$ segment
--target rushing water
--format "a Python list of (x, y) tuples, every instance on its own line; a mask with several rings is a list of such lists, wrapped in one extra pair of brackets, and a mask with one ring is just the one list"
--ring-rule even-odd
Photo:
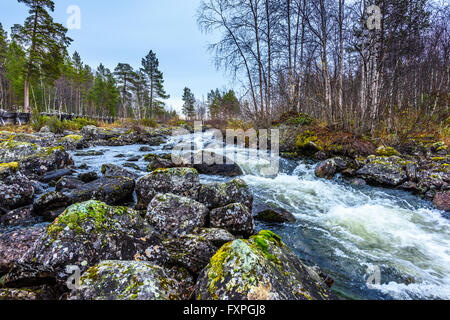
[[(258, 229), (269, 228), (278, 233), (303, 261), (311, 265), (317, 265), (334, 278), (336, 283), (333, 289), (340, 297), (352, 299), (450, 299), (450, 221), (444, 217), (442, 212), (433, 209), (430, 204), (406, 192), (366, 186), (353, 186), (338, 177), (332, 181), (328, 181), (316, 178), (314, 174), (314, 164), (303, 161), (299, 162), (280, 159), (280, 171), (277, 176), (266, 177), (260, 174), (260, 169), (267, 165), (267, 161), (243, 149), (234, 147), (237, 157), (236, 161), (246, 174), (242, 178), (248, 183), (255, 197), (255, 208), (259, 204), (271, 202), (292, 212), (297, 217), (297, 222), (292, 224), (271, 225), (257, 224)], [(139, 150), (139, 145), (119, 147), (96, 147), (89, 150), (102, 150), (106, 153), (102, 156), (88, 157), (74, 157), (77, 165), (85, 163), (90, 167), (88, 171), (99, 171), (103, 163), (125, 164), (127, 157), (148, 154)], [(192, 138), (197, 148), (211, 150), (220, 154), (222, 148), (208, 148), (208, 144), (215, 140), (208, 134), (204, 140), (200, 134), (185, 137)], [(368, 269), (376, 270), (380, 269), (381, 283), (368, 287), (366, 283), (369, 276)], [(181, 138), (177, 137), (171, 140), (165, 145), (154, 149), (153, 153), (168, 153), (171, 146)], [(201, 175), (202, 183), (227, 180), (220, 177)], [(146, 164), (142, 158), (134, 163), (142, 169), (139, 173), (144, 176)]]

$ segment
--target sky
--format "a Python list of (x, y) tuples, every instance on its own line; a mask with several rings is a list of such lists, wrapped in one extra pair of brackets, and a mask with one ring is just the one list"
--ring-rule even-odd
[[(81, 24), (80, 29), (70, 29), (67, 35), (74, 40), (69, 48), (70, 55), (77, 50), (83, 60), (95, 70), (101, 62), (113, 71), (118, 63), (128, 63), (135, 68), (140, 67), (141, 59), (151, 50), (155, 51), (160, 63), (160, 69), (164, 74), (165, 88), (171, 98), (165, 102), (181, 113), (183, 88), (187, 86), (193, 91), (197, 99), (205, 98), (210, 90), (217, 88), (221, 89), (232, 88), (233, 84), (223, 73), (215, 68), (212, 54), (207, 51), (208, 44), (215, 41), (218, 35), (205, 35), (199, 29), (196, 22), (196, 13), (201, 0), (54, 0), (55, 4), (54, 20), (66, 26), (73, 12), (66, 12), (70, 6), (75, 5), (79, 7), (81, 15)], [(0, 0), (0, 21), (9, 34), (11, 26), (17, 23), (22, 24), (27, 16), (28, 11), (25, 5), (14, 0)]]

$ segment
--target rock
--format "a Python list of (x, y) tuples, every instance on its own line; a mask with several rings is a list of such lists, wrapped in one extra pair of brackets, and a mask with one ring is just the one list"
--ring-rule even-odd
[[(19, 262), (27, 268), (38, 274), (47, 271), (47, 277), (52, 276), (61, 281), (67, 279), (69, 275), (64, 271), (67, 265), (77, 265), (83, 272), (103, 260), (109, 259), (120, 260), (133, 260), (136, 254), (143, 251), (149, 246), (153, 244), (154, 232), (137, 211), (124, 207), (112, 207), (97, 201), (82, 202), (71, 206), (51, 224)], [(22, 269), (13, 270), (7, 276), (7, 280), (16, 282), (26, 280), (30, 272)]]
[(195, 275), (198, 275), (203, 268), (207, 266), (211, 258), (212, 258), (219, 248), (215, 246), (209, 241), (197, 235), (182, 235), (182, 236), (175, 238), (164, 240), (162, 244), (169, 254), (169, 264), (183, 267)]
[(394, 187), (398, 186), (404, 182), (408, 179), (405, 168), (407, 161), (395, 156), (387, 157), (379, 157), (371, 156), (367, 158), (367, 162), (364, 167), (357, 171), (357, 175), (362, 178), (366, 181), (372, 184), (377, 185)]
[(391, 147), (380, 146), (380, 147), (375, 150), (377, 156), (386, 157), (396, 156), (400, 156), (400, 154), (398, 151)]
[(214, 256), (198, 278), (195, 288), (195, 295), (198, 300), (323, 300), (336, 299), (327, 286), (323, 285), (323, 280), (313, 269), (306, 266), (281, 240), (278, 236), (269, 231), (262, 231), (258, 235), (246, 240), (236, 240), (222, 247)]
[(137, 162), (141, 159), (140, 158), (139, 156), (133, 156), (135, 157), (131, 157), (126, 160), (126, 161), (131, 162)]
[(409, 180), (413, 182), (417, 182), (417, 170), (418, 172), (417, 164), (413, 163), (408, 163), (406, 166), (406, 171), (408, 179)]
[(140, 167), (134, 163), (126, 163), (122, 165), (124, 166), (123, 167), (129, 168), (133, 169), (137, 171), (142, 171)]
[(350, 180), (350, 183), (355, 186), (365, 186), (367, 184), (365, 180), (357, 178)]
[(69, 169), (59, 169), (61, 170), (56, 170), (51, 172), (45, 173), (43, 177), (40, 180), (41, 182), (48, 183), (52, 181), (56, 181), (55, 182), (64, 176), (68, 176), (73, 174), (73, 171)]
[(231, 181), (226, 183), (217, 183), (207, 184), (202, 186), (199, 191), (199, 202), (203, 203), (210, 209), (222, 207), (234, 203), (241, 203), (248, 207), (251, 211), (253, 202), (253, 196), (245, 181), (239, 179), (235, 179)]
[(64, 191), (76, 189), (81, 189), (85, 186), (84, 182), (74, 177), (69, 177), (65, 176), (58, 181), (55, 186), (56, 191)]
[(86, 172), (88, 173), (83, 173), (79, 174), (78, 179), (85, 183), (89, 183), (94, 181), (98, 179), (99, 178), (97, 173), (95, 172)]
[(152, 172), (152, 173), (141, 178), (137, 181), (136, 191), (138, 202), (137, 209), (146, 209), (148, 205), (157, 193), (172, 193), (176, 195), (189, 197), (195, 199), (198, 197), (198, 190), (200, 187), (199, 177), (198, 173), (195, 169), (187, 168), (171, 168), (167, 169), (159, 169)]
[(150, 154), (145, 157), (145, 161), (149, 162), (147, 169), (148, 172), (152, 172), (158, 169), (165, 169), (177, 167), (170, 159), (165, 158)]
[[(234, 177), (243, 175), (243, 172), (239, 166), (235, 162), (230, 159), (226, 157), (221, 157), (222, 163), (216, 164), (209, 164), (205, 163), (204, 158), (205, 154), (203, 153), (199, 155), (199, 159), (203, 159), (203, 162), (200, 164), (195, 164), (193, 166), (200, 174), (211, 175), (217, 175), (221, 176)], [(209, 153), (208, 156), (211, 159), (217, 159), (218, 156), (214, 153)], [(194, 161), (190, 162), (194, 163)]]
[(61, 295), (61, 291), (52, 286), (48, 286), (44, 285), (44, 286), (33, 287), (29, 288), (22, 288), (18, 289), (16, 288), (0, 289), (0, 301), (44, 301), (42, 300), (50, 301), (54, 301), (58, 300)]
[(43, 234), (45, 230), (45, 226), (38, 226), (36, 227), (25, 228), (0, 234), (0, 275), (8, 272), (14, 265), (34, 244), (37, 239)]
[(117, 177), (103, 177), (89, 183), (79, 185), (76, 189), (70, 190), (62, 190), (61, 192), (70, 198), (72, 203), (87, 201), (92, 199), (101, 201), (111, 205), (116, 205), (125, 203), (131, 201), (135, 187), (135, 181), (127, 177), (119, 176)]
[(231, 233), (224, 229), (214, 228), (195, 228), (191, 233), (191, 234), (199, 236), (209, 241), (215, 246), (218, 248), (222, 247), (225, 244), (234, 240), (235, 240), (235, 238)]
[(56, 191), (53, 191), (43, 195), (38, 199), (37, 199), (33, 205), (33, 212), (35, 215), (43, 217), (45, 221), (52, 222), (72, 203), (70, 198), (64, 194)]
[(145, 146), (141, 146), (143, 147), (140, 147), (139, 151), (142, 152), (149, 152), (153, 151), (153, 148), (151, 147)]
[(101, 170), (102, 174), (107, 177), (119, 177), (117, 176), (127, 177), (133, 179), (137, 179), (138, 175), (123, 168), (119, 166), (112, 164), (103, 164)]
[(33, 208), (32, 210), (32, 205), (28, 206), (17, 209), (10, 211), (4, 215), (0, 216), (0, 224), (6, 227), (12, 227), (19, 226), (24, 227), (31, 226), (35, 225), (40, 222), (39, 218), (32, 214)]
[(107, 129), (100, 128), (90, 125), (83, 127), (80, 131), (81, 135), (87, 140), (106, 140), (115, 137), (117, 137), (117, 134), (115, 134)]
[(63, 138), (57, 141), (57, 144), (65, 148), (65, 150), (75, 150), (84, 148), (88, 148), (88, 144), (84, 137), (79, 135), (68, 135)]
[(81, 280), (81, 288), (73, 292), (68, 300), (188, 300), (192, 292), (194, 284), (192, 277), (186, 271), (181, 268), (176, 268), (168, 269), (146, 262), (124, 261), (104, 261), (96, 266), (91, 268), (82, 275)]
[(24, 142), (20, 142), (12, 140), (10, 140), (0, 143), (0, 163), (19, 163), (19, 170), (27, 177), (38, 181), (45, 173), (64, 168), (70, 165), (73, 165), (73, 160), (63, 147), (50, 147), (46, 148), (32, 143)]
[(254, 222), (253, 217), (250, 210), (244, 205), (240, 203), (235, 203), (219, 208), (215, 209), (210, 212), (210, 223), (211, 227), (220, 228), (224, 229), (230, 232), (231, 234), (245, 237), (254, 234)]
[(436, 208), (443, 211), (450, 212), (450, 191), (448, 190), (446, 191), (440, 192), (435, 195), (433, 202)]
[(80, 157), (98, 156), (100, 156), (104, 155), (104, 152), (102, 151), (97, 151), (91, 150), (93, 151), (87, 151), (79, 152), (75, 153), (75, 156)]
[(315, 173), (317, 177), (322, 178), (332, 179), (336, 173), (337, 171), (337, 167), (336, 163), (333, 159), (329, 159), (320, 163), (316, 168)]
[(286, 210), (282, 208), (275, 205), (269, 204), (266, 209), (261, 211), (257, 213), (256, 219), (262, 221), (270, 223), (279, 223), (292, 222), (296, 222), (296, 219), (294, 215)]
[(78, 168), (78, 169), (85, 170), (89, 169), (89, 166), (85, 163), (81, 164)]
[(0, 207), (10, 210), (16, 209), (28, 205), (32, 203), (34, 195), (34, 188), (30, 180), (25, 176), (21, 172), (17, 171), (19, 164), (15, 162), (12, 163), (0, 164)]
[(146, 218), (161, 234), (171, 236), (177, 236), (190, 233), (194, 228), (205, 226), (208, 210), (203, 204), (189, 198), (179, 196), (169, 193), (165, 194), (157, 194), (150, 203), (148, 207)]

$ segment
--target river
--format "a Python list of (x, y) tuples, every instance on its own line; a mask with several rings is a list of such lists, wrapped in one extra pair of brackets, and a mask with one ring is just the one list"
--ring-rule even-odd
[[(262, 203), (271, 202), (293, 213), (298, 221), (292, 224), (270, 225), (257, 222), (258, 230), (268, 228), (279, 234), (283, 240), (306, 264), (318, 266), (335, 280), (333, 291), (342, 299), (450, 299), (450, 220), (441, 212), (432, 208), (430, 203), (406, 192), (367, 186), (355, 186), (339, 177), (329, 181), (316, 178), (314, 172), (315, 164), (307, 161), (295, 161), (280, 159), (280, 170), (277, 176), (265, 177), (260, 171), (268, 162), (242, 148), (234, 147), (237, 157), (237, 162), (244, 172), (242, 179), (248, 183), (255, 197), (255, 207)], [(140, 155), (142, 159), (133, 163), (143, 169), (137, 174), (144, 175), (147, 163), (143, 161), (143, 156), (149, 152), (138, 151), (143, 145), (133, 145), (120, 147), (95, 147), (88, 150), (104, 150), (104, 156), (73, 156), (77, 166), (85, 162), (89, 167), (88, 171), (99, 171), (103, 163), (125, 164), (128, 157)], [(151, 153), (160, 154), (169, 153), (170, 147), (181, 139), (191, 139), (199, 149), (222, 152), (222, 148), (208, 147), (215, 140), (210, 134), (198, 134), (171, 138), (167, 144), (155, 148)], [(201, 175), (201, 182), (225, 181), (229, 178)], [(379, 270), (379, 281), (366, 285), (370, 275), (377, 275)]]

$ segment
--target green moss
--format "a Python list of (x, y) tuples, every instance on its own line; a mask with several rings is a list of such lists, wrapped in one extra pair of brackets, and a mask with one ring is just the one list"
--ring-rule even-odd
[(0, 166), (0, 171), (2, 172), (8, 170), (12, 171), (13, 172), (17, 172), (17, 171), (19, 168), (19, 163), (17, 162), (12, 162), (10, 163), (1, 163)]
[(376, 151), (376, 154), (379, 156), (391, 157), (392, 156), (399, 156), (400, 154), (398, 151), (391, 147), (380, 146)]
[(299, 149), (304, 149), (310, 146), (311, 143), (316, 143), (318, 140), (318, 138), (315, 132), (307, 130), (298, 136), (297, 137), (296, 144), (296, 148)]
[(447, 159), (444, 157), (435, 157), (431, 159), (433, 160), (431, 161), (443, 161)]
[(58, 141), (60, 143), (67, 141), (76, 142), (77, 142), (83, 139), (83, 137), (79, 135), (70, 135), (66, 136)]

